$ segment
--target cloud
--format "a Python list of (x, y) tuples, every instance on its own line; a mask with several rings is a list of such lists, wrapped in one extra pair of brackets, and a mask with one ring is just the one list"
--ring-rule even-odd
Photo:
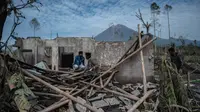
[[(22, 10), (26, 18), (21, 25), (17, 28), (16, 32), (18, 32), (19, 36), (25, 37), (33, 35), (33, 31), (29, 25), (30, 20), (35, 17), (40, 21), (41, 27), (35, 34), (44, 38), (50, 38), (51, 32), (55, 38), (57, 33), (61, 36), (65, 37), (70, 36), (87, 36), (89, 37), (94, 36), (100, 33), (107, 28), (108, 28), (111, 23), (118, 24), (122, 24), (135, 30), (137, 30), (137, 24), (142, 24), (135, 16), (135, 12), (140, 8), (143, 15), (146, 21), (150, 21), (151, 16), (150, 9), (150, 4), (155, 1), (163, 8), (165, 4), (169, 4), (173, 6), (173, 8), (170, 13), (171, 35), (172, 37), (176, 32), (176, 35), (189, 35), (189, 38), (195, 39), (199, 38), (198, 30), (200, 26), (200, 18), (199, 14), (200, 8), (200, 1), (198, 0), (181, 0), (148, 0), (83, 0), (56, 0), (42, 0), (43, 7), (40, 7), (40, 13), (36, 10), (32, 9), (26, 9)], [(160, 27), (162, 31), (162, 38), (168, 38), (168, 26), (166, 14), (160, 13), (159, 20), (162, 26)], [(12, 23), (12, 17), (8, 17), (5, 25), (3, 34), (4, 38), (9, 34)], [(149, 30), (153, 33), (153, 27)]]

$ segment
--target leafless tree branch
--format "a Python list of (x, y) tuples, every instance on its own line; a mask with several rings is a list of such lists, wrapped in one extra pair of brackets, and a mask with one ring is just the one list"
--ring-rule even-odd
[(142, 16), (142, 14), (139, 8), (138, 10), (138, 14), (136, 11), (136, 17), (143, 23), (143, 27), (144, 25), (147, 30), (147, 34), (149, 31), (149, 29), (150, 27), (152, 25), (147, 22), (146, 24)]

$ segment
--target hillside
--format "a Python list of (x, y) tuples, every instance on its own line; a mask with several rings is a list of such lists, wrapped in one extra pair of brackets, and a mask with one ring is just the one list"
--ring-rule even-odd
[[(182, 44), (179, 40), (174, 38), (168, 39), (158, 38), (155, 42), (157, 46), (163, 46), (168, 45), (172, 43), (175, 43), (176, 46), (181, 46)], [(185, 39), (184, 38), (185, 44), (186, 45), (191, 44), (191, 42), (194, 46), (194, 41), (193, 40)], [(197, 41), (197, 46), (200, 46), (200, 41)]]
[[(127, 41), (130, 39), (130, 35), (132, 37), (136, 37), (137, 34), (138, 36), (138, 32), (130, 28), (129, 28), (126, 26), (119, 24), (115, 25), (113, 25), (96, 36), (95, 35), (95, 40), (98, 41)], [(161, 46), (170, 45), (171, 43), (175, 43), (176, 46), (181, 46), (182, 44), (178, 39), (174, 38), (166, 39), (162, 38), (158, 38), (155, 42), (157, 46)], [(191, 42), (194, 46), (194, 40), (185, 39), (185, 45), (191, 44)], [(197, 41), (197, 46), (200, 46), (200, 41)]]

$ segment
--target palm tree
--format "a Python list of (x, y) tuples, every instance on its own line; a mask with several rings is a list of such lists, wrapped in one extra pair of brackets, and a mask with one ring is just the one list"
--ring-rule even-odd
[(36, 18), (34, 18), (30, 21), (30, 25), (33, 29), (34, 33), (34, 37), (35, 37), (35, 33), (37, 29), (38, 31), (40, 27), (40, 24)]
[(172, 6), (171, 6), (167, 4), (166, 3), (165, 7), (164, 7), (167, 12), (168, 21), (168, 25), (169, 37), (170, 39), (170, 29), (169, 16), (169, 11), (173, 10), (172, 9)]
[(154, 37), (156, 35), (155, 30), (156, 30), (155, 26), (156, 28), (156, 15), (159, 15), (160, 13), (160, 6), (157, 5), (157, 3), (153, 2), (150, 7), (151, 8), (151, 12), (153, 15), (153, 22), (154, 26), (153, 24), (154, 28)]

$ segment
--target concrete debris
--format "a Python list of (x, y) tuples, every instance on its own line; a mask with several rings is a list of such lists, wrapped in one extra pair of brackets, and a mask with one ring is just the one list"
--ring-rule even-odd
[[(77, 103), (75, 105), (76, 109), (80, 112), (86, 112), (87, 110), (87, 108)], [(86, 101), (80, 97), (78, 97), (76, 98), (84, 104), (86, 103)]]
[(104, 96), (105, 98), (106, 94), (100, 94), (102, 93), (98, 94), (98, 96), (88, 99), (90, 101), (92, 101), (104, 99)]
[(42, 61), (34, 65), (35, 66), (42, 69), (49, 69), (49, 68), (45, 61)]
[[(20, 64), (19, 70), (20, 69), (25, 77), (25, 82), (31, 93), (32, 90), (34, 94), (36, 94), (37, 101), (42, 107), (36, 111), (44, 112), (57, 110), (61, 110), (63, 112), (73, 112), (80, 111), (78, 112), (94, 111), (98, 111), (102, 112), (104, 111), (109, 112), (122, 110), (126, 111), (132, 107), (135, 102), (140, 99), (136, 95), (131, 93), (136, 87), (132, 84), (121, 84), (112, 78), (111, 75), (115, 73), (118, 70), (112, 70), (112, 69), (104, 71), (101, 71), (100, 75), (95, 76), (93, 75), (89, 75), (88, 72), (83, 71), (79, 72), (75, 72), (72, 70), (66, 71), (62, 71), (50, 70), (47, 66), (45, 62), (40, 62), (34, 66), (20, 61), (17, 62)], [(11, 63), (16, 60), (10, 57)], [(105, 76), (101, 77), (102, 73)], [(99, 79), (101, 78), (101, 82)], [(24, 79), (19, 79), (22, 80)]]
[(147, 85), (147, 88), (151, 89), (155, 89), (158, 85), (157, 85), (153, 83), (149, 82), (145, 85)]
[(95, 101), (92, 102), (92, 105), (98, 108), (106, 107), (111, 106), (119, 105), (120, 103), (120, 101), (113, 97), (114, 98), (106, 98), (101, 100)]
[[(13, 68), (12, 64), (16, 62), (14, 58), (0, 54), (0, 58), (8, 61), (6, 66), (9, 70), (11, 72), (10, 68), (15, 69), (20, 69), (18, 71), (22, 71), (22, 75), (26, 78), (21, 78), (10, 85), (10, 83), (8, 83), (11, 88), (11, 92), (15, 93), (15, 96), (21, 88), (19, 87), (27, 88), (22, 91), (28, 90), (29, 96), (37, 96), (33, 98), (37, 100), (38, 104), (34, 104), (39, 106), (40, 104), (41, 108), (33, 111), (46, 112), (51, 112), (55, 111), (66, 112), (113, 112), (129, 112), (136, 111), (134, 112), (145, 111), (157, 111), (157, 108), (160, 102), (156, 103), (160, 92), (156, 91), (159, 86), (151, 82), (145, 83), (146, 84), (141, 83), (133, 84), (132, 82), (127, 84), (122, 84), (115, 80), (116, 78), (114, 75), (115, 72), (121, 73), (124, 70), (118, 69), (121, 64), (140, 52), (144, 47), (154, 41), (152, 40), (146, 44), (138, 49), (138, 45), (133, 45), (134, 48), (129, 51), (123, 55), (119, 62), (111, 66), (107, 69), (103, 70), (101, 68), (98, 71), (92, 70), (88, 72), (87, 70), (78, 72), (76, 72), (72, 69), (58, 69), (58, 62), (54, 60), (54, 64), (56, 65), (56, 69), (50, 70), (45, 61), (43, 61), (38, 63), (34, 66), (23, 62), (17, 59), (17, 65)], [(29, 103), (30, 98), (25, 95), (21, 98), (17, 99), (22, 101), (27, 98), (27, 103)], [(19, 106), (20, 102), (15, 100), (15, 106)], [(57, 46), (52, 46), (56, 49), (51, 49), (58, 51)], [(154, 57), (154, 56), (148, 57), (151, 61)], [(28, 111), (32, 111), (29, 110), (31, 106), (27, 106)], [(4, 71), (2, 69), (4, 67), (0, 67), (0, 71)], [(147, 92), (144, 90), (145, 86), (147, 87)], [(22, 80), (23, 84), (16, 83), (21, 82)], [(58, 55), (54, 51), (54, 55)], [(192, 91), (197, 93), (200, 91)], [(2, 64), (0, 60), (0, 65)], [(16, 87), (14, 89), (11, 87)], [(54, 68), (54, 66), (51, 67)]]
[(101, 107), (100, 109), (99, 107), (98, 112), (104, 112), (104, 111)]
[(145, 109), (149, 111), (154, 109), (153, 106), (154, 108), (154, 103), (143, 102), (145, 103), (144, 104)]
[[(127, 98), (119, 96), (118, 98), (126, 105), (124, 107), (129, 110), (135, 102), (130, 100)], [(123, 109), (123, 108), (122, 107), (122, 109)]]
[(133, 84), (125, 84), (127, 85), (123, 85), (122, 88), (124, 90), (130, 92), (134, 90), (134, 88)]
[(68, 109), (67, 112), (75, 112), (72, 102), (73, 101), (69, 101), (68, 105)]
[(142, 93), (138, 90), (135, 90), (130, 93), (136, 96), (142, 95), (140, 94)]
[(142, 90), (144, 86), (140, 83), (138, 83), (133, 87), (137, 90), (139, 89)]
[[(30, 61), (27, 54), (26, 60), (20, 58), (20, 60), (9, 56), (9, 55), (0, 53), (0, 110), (7, 112), (17, 110), (21, 112), (27, 112), (31, 111), (42, 112), (52, 112), (56, 111), (63, 112), (134, 112), (139, 112), (143, 111), (154, 112), (160, 110), (159, 106), (161, 106), (161, 110), (166, 112), (169, 110), (172, 112), (179, 112), (178, 106), (188, 111), (194, 111), (190, 108), (190, 104), (197, 104), (195, 108), (199, 108), (200, 102), (200, 87), (197, 80), (190, 84), (191, 80), (187, 79), (188, 85), (187, 91), (182, 85), (182, 81), (179, 78), (179, 73), (175, 72), (170, 62), (168, 64), (167, 58), (157, 60), (156, 54), (152, 55), (151, 47), (153, 47), (152, 43), (156, 38), (151, 39), (148, 35), (148, 42), (140, 42), (140, 30), (135, 42), (131, 43), (131, 46), (127, 46), (126, 42), (118, 43), (97, 42), (93, 40), (84, 38), (80, 40), (75, 38), (67, 38), (67, 41), (61, 38), (59, 39), (43, 41), (38, 39), (23, 40), (27, 43), (37, 43), (28, 48), (22, 48), (20, 52), (17, 55), (23, 56), (23, 52), (31, 53), (31, 60), (33, 55), (35, 59)], [(85, 50), (89, 48), (87, 52), (90, 52), (96, 55), (99, 60), (95, 60), (95, 65), (88, 70), (74, 71), (72, 65), (75, 51), (81, 50)], [(148, 74), (154, 69), (159, 69), (158, 73), (161, 72), (158, 76), (160, 83), (160, 85), (150, 82), (146, 83), (146, 81), (153, 81), (148, 79)], [(192, 63), (184, 63), (183, 66), (191, 71), (195, 70), (194, 73), (200, 74), (200, 64), (195, 65)], [(139, 68), (141, 63), (143, 64), (142, 68), (147, 65), (147, 74), (142, 76), (140, 73), (141, 69), (145, 74), (144, 69)], [(45, 48), (43, 58), (39, 57), (41, 49), (38, 47)], [(115, 46), (113, 52), (110, 53), (108, 49), (112, 49), (111, 46)], [(47, 63), (40, 60), (47, 56)], [(176, 105), (176, 110), (172, 110), (171, 104)], [(62, 46), (66, 46), (66, 42), (71, 47), (66, 49)], [(112, 53), (123, 55), (119, 58), (118, 55), (112, 56)], [(20, 40), (17, 46), (22, 47), (20, 43), (24, 41)], [(156, 65), (149, 68), (149, 66), (152, 62)], [(104, 64), (109, 65), (108, 69), (103, 67)], [(117, 73), (118, 77), (122, 79), (121, 82), (117, 79)], [(143, 50), (145, 55), (143, 61)], [(50, 71), (49, 64), (53, 70)], [(142, 61), (138, 61), (140, 56)], [(164, 67), (158, 64), (156, 63), (161, 63)], [(72, 46), (71, 42), (76, 43)], [(178, 105), (180, 104), (184, 105), (185, 107)], [(3, 110), (10, 108), (12, 110)], [(72, 47), (76, 45), (76, 49)], [(163, 80), (161, 76), (165, 76)], [(134, 84), (139, 81), (141, 83)], [(145, 51), (145, 46), (148, 51)], [(34, 62), (35, 65), (30, 65)], [(117, 51), (119, 47), (121, 50)], [(135, 75), (138, 77), (131, 77)], [(125, 82), (122, 84), (124, 78)], [(122, 53), (126, 49), (128, 50)], [(107, 57), (109, 59), (103, 59)], [(45, 45), (42, 44), (44, 41)]]

